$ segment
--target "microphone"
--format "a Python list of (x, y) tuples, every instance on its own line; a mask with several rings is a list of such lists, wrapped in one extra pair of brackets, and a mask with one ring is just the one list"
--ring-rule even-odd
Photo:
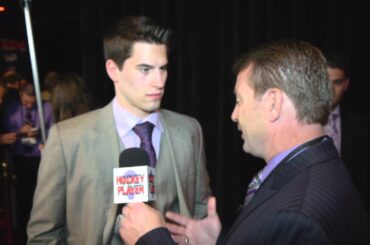
[(113, 181), (114, 203), (117, 204), (136, 202), (141, 202), (156, 201), (156, 192), (154, 184), (155, 169), (149, 166), (149, 157), (146, 151), (140, 148), (129, 148), (122, 151), (119, 157), (119, 168), (113, 168)]

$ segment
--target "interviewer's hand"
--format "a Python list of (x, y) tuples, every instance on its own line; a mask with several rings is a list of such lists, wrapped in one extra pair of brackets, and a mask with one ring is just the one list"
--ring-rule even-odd
[(135, 244), (139, 238), (148, 232), (156, 228), (163, 227), (166, 225), (162, 216), (158, 211), (143, 203), (128, 203), (122, 210), (122, 214), (123, 216), (121, 221), (120, 232), (121, 237), (127, 245)]
[(207, 209), (208, 213), (207, 217), (201, 220), (197, 220), (186, 217), (176, 213), (170, 212), (166, 212), (166, 218), (175, 223), (167, 223), (166, 226), (170, 231), (174, 240), (180, 244), (186, 244), (186, 236), (188, 239), (188, 243), (192, 245), (215, 245), (221, 230), (221, 225), (216, 209), (216, 201), (215, 197), (211, 197), (208, 201), (208, 207)]

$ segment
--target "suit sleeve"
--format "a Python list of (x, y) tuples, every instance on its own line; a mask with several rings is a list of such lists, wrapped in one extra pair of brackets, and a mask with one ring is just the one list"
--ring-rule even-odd
[(311, 244), (322, 245), (331, 244), (327, 237), (326, 233), (320, 224), (314, 220), (300, 213), (294, 212), (284, 211), (286, 212), (280, 212), (272, 216), (264, 222), (260, 229), (256, 231), (261, 236), (256, 236), (257, 241), (250, 242), (252, 241), (245, 241), (249, 244), (278, 244), (285, 245), (292, 244), (290, 245)]
[(53, 126), (50, 131), (49, 137), (44, 148), (38, 174), (37, 185), (34, 196), (33, 206), (29, 223), (27, 229), (29, 244), (56, 244), (65, 243), (65, 220), (66, 198), (66, 168), (63, 151), (57, 126)]
[(197, 160), (196, 167), (197, 165), (196, 174), (196, 180), (195, 191), (196, 195), (195, 200), (195, 207), (194, 218), (204, 218), (207, 214), (207, 201), (211, 194), (211, 191), (209, 183), (209, 178), (206, 166), (206, 161), (204, 145), (203, 136), (202, 130), (200, 125), (197, 121), (196, 123), (199, 142), (198, 152), (196, 162)]
[(162, 228), (158, 228), (151, 231), (142, 236), (136, 243), (136, 245), (174, 245), (176, 244), (172, 239), (169, 232), (166, 228), (160, 227)]

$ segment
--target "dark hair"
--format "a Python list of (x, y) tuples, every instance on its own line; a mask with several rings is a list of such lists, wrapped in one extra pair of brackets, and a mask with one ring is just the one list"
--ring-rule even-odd
[(65, 73), (61, 73), (58, 75), (58, 79), (53, 88), (52, 93), (51, 102), (53, 111), (54, 121), (57, 122), (76, 116), (85, 112), (89, 111), (91, 107), (90, 102), (89, 94), (86, 89), (84, 83), (83, 79), (77, 74), (72, 72), (67, 72)]
[(106, 60), (111, 59), (117, 64), (119, 68), (122, 68), (124, 61), (131, 56), (133, 44), (137, 42), (142, 42), (156, 44), (162, 44), (166, 45), (167, 49), (169, 48), (169, 39), (171, 32), (169, 29), (161, 27), (156, 24), (150, 19), (141, 15), (136, 17), (129, 17), (118, 21), (105, 35), (103, 43), (104, 49), (104, 55)]
[(28, 83), (26, 84), (25, 85), (25, 86), (21, 88), (19, 92), (21, 93), (19, 94), (25, 94), (29, 96), (35, 97), (35, 91), (34, 87), (32, 83)]
[(10, 84), (15, 84), (19, 82), (22, 78), (22, 76), (14, 71), (8, 71), (3, 74), (2, 79), (5, 84), (5, 85)]
[(320, 50), (307, 42), (296, 40), (280, 40), (259, 47), (241, 56), (234, 64), (234, 71), (238, 73), (247, 68), (251, 67), (250, 85), (254, 90), (256, 96), (261, 96), (270, 88), (278, 88), (285, 92), (293, 102), (297, 112), (298, 121), (305, 123), (317, 123), (326, 124), (330, 110), (330, 106), (332, 95), (332, 89), (330, 85), (327, 72), (326, 61)]
[(44, 78), (43, 85), (45, 90), (52, 91), (54, 87), (58, 81), (59, 79), (59, 73), (56, 71), (51, 70), (46, 74)]
[(338, 69), (342, 70), (345, 77), (348, 78), (349, 74), (348, 73), (348, 67), (346, 62), (343, 56), (339, 54), (333, 53), (326, 53), (325, 56), (327, 62), (327, 66), (333, 69)]

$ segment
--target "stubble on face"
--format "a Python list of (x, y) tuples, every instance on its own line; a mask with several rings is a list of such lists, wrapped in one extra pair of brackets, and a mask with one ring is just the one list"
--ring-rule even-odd
[(254, 94), (253, 91), (248, 84), (249, 74), (249, 69), (245, 69), (247, 70), (242, 71), (238, 74), (236, 83), (235, 88), (235, 93), (237, 98), (237, 102), (235, 108), (236, 114), (233, 116), (238, 125), (238, 129), (241, 133), (241, 137), (243, 140), (243, 150), (248, 153), (251, 153), (252, 151), (251, 147), (249, 146), (250, 136), (252, 134), (250, 125), (253, 118), (252, 119), (253, 104), (252, 106)]
[(164, 92), (165, 83), (167, 78), (167, 51), (165, 45), (161, 45), (145, 43), (136, 43), (133, 47), (132, 56), (125, 61), (122, 68), (119, 73), (118, 83), (116, 85), (116, 95), (121, 105), (126, 109), (138, 117), (143, 118), (160, 108), (161, 102)]
[(250, 84), (251, 68), (247, 68), (239, 73), (237, 79), (235, 87), (235, 92), (237, 99), (237, 103), (234, 110), (232, 117), (234, 121), (238, 123), (238, 128), (241, 133), (241, 137), (243, 140), (243, 150), (246, 152), (258, 157), (263, 157), (263, 145), (265, 126), (264, 118), (263, 114), (262, 97), (256, 96), (254, 90)]

